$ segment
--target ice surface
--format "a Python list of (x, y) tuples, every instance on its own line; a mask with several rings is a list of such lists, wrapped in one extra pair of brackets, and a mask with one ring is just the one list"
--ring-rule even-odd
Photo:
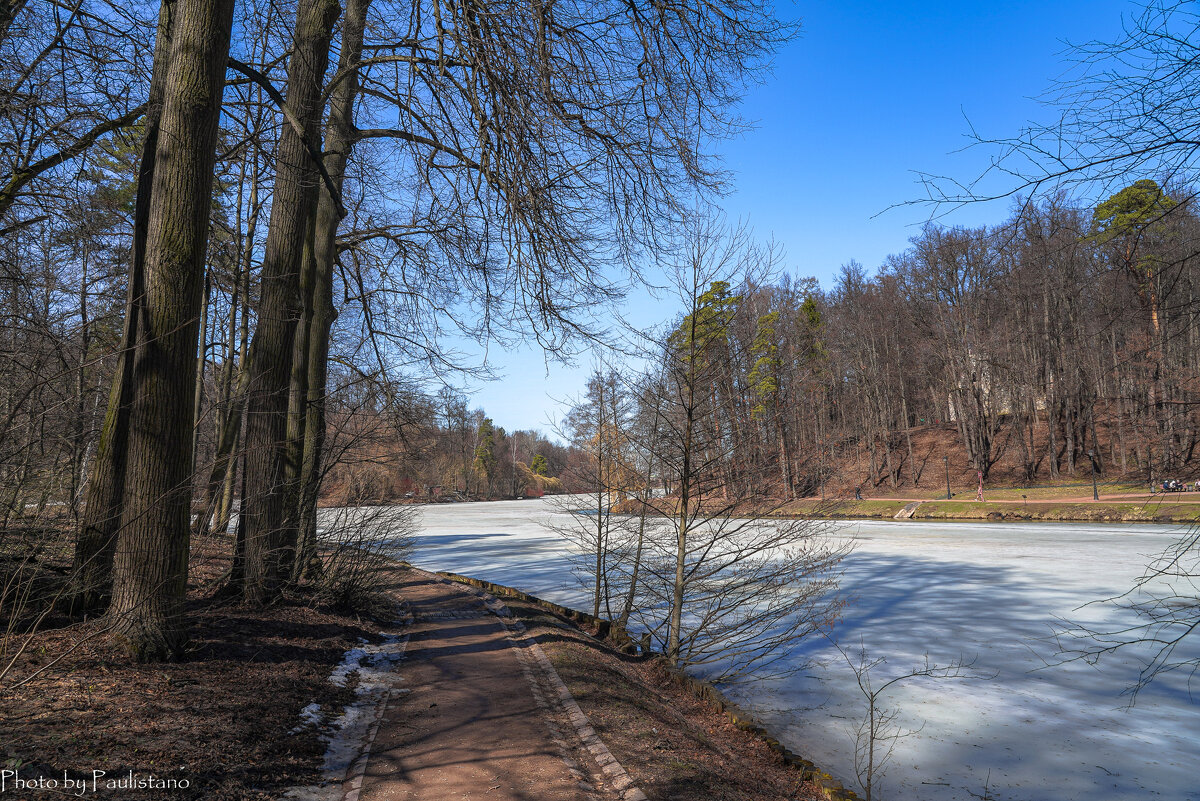
[[(973, 680), (919, 680), (897, 686), (884, 701), (901, 712), (900, 724), (920, 732), (899, 741), (877, 797), (899, 801), (966, 799), (987, 793), (998, 801), (1068, 801), (1160, 798), (1175, 801), (1200, 801), (1200, 700), (1183, 672), (1162, 676), (1141, 693), (1132, 709), (1122, 693), (1136, 678), (1140, 663), (1122, 654), (1094, 666), (1081, 662), (1061, 664), (1051, 634), (1059, 617), (1091, 621), (1101, 627), (1119, 625), (1124, 619), (1110, 607), (1081, 605), (1127, 591), (1151, 558), (1164, 550), (1180, 533), (1172, 527), (1063, 524), (945, 523), (873, 521), (838, 524), (835, 530), (856, 540), (856, 552), (847, 559), (843, 587), (852, 597), (835, 637), (848, 650), (863, 644), (871, 656), (888, 660), (877, 672), (884, 679), (920, 664), (927, 653), (933, 662), (974, 658), (973, 672), (993, 678)], [(429, 569), (448, 570), (520, 588), (554, 601), (583, 608), (589, 596), (573, 577), (564, 541), (542, 524), (555, 513), (547, 501), (426, 505), (413, 563)], [(813, 639), (798, 645), (794, 659), (815, 661), (814, 668), (780, 681), (744, 683), (730, 692), (753, 709), (787, 745), (827, 768), (847, 784), (853, 784), (853, 728), (865, 708), (851, 672), (830, 643)], [(1186, 645), (1196, 656), (1200, 643)]]

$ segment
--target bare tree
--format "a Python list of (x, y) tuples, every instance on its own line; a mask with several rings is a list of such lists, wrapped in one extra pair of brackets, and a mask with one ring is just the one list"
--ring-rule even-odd
[(917, 733), (920, 729), (905, 730), (898, 722), (901, 716), (901, 710), (887, 706), (886, 695), (896, 685), (914, 680), (979, 679), (987, 676), (971, 672), (973, 660), (967, 661), (960, 657), (945, 665), (932, 664), (926, 654), (924, 663), (885, 679), (876, 675), (887, 667), (887, 660), (882, 657), (871, 659), (861, 641), (854, 656), (840, 645), (835, 646), (855, 677), (857, 685), (866, 705), (863, 717), (853, 733), (855, 742), (854, 761), (856, 777), (868, 801), (877, 795), (884, 773), (899, 740)]
[(6, 233), (43, 217), (31, 202), (45, 193), (53, 194), (55, 184), (63, 179), (62, 170), (109, 134), (132, 126), (147, 112), (145, 78), (150, 73), (144, 57), (152, 51), (153, 25), (139, 16), (140, 6), (76, 0), (63, 3), (28, 3), (18, 0), (0, 5), (0, 104), (5, 110), (0, 120), (0, 231)]
[(974, 143), (994, 153), (989, 168), (975, 180), (966, 182), (936, 175), (923, 175), (927, 196), (922, 202), (947, 206), (1055, 191), (1065, 184), (1083, 185), (1102, 197), (1125, 187), (1130, 175), (1184, 177), (1194, 172), (1198, 152), (1194, 129), (1198, 109), (1196, 87), (1200, 72), (1196, 59), (1200, 14), (1185, 0), (1150, 0), (1125, 23), (1124, 35), (1114, 41), (1091, 41), (1073, 45), (1068, 52), (1074, 68), (1052, 86), (1044, 99), (1057, 118), (1044, 125), (1031, 125), (1010, 138), (988, 138), (972, 132)]
[(277, 155), (275, 186), (263, 264), (258, 324), (251, 344), (246, 443), (248, 462), (247, 495), (255, 499), (253, 505), (244, 502), (245, 536), (244, 570), (240, 578), (242, 598), (258, 605), (277, 598), (292, 569), (297, 537), (298, 465), (293, 465), (289, 480), (287, 439), (288, 407), (297, 322), (301, 315), (301, 274), (306, 242), (311, 246), (310, 230), (319, 200), (319, 186), (324, 169), (314, 143), (318, 142), (324, 106), (321, 90), (334, 27), (340, 12), (338, 4), (329, 0), (302, 0), (297, 9), (289, 69), (286, 102), (289, 124), (283, 127)]
[[(352, 188), (376, 196), (376, 207), (358, 202), (356, 231), (349, 232), (347, 293), (363, 305), (362, 319), (382, 368), (390, 355), (423, 357), (430, 365), (446, 365), (435, 334), (450, 318), (481, 340), (531, 335), (553, 350), (596, 328), (588, 318), (593, 304), (616, 297), (619, 287), (606, 270), (654, 243), (653, 233), (674, 209), (680, 183), (711, 189), (720, 179), (695, 149), (696, 137), (735, 129), (728, 102), (762, 65), (765, 54), (792, 32), (755, 3), (738, 1), (646, 10), (620, 3), (584, 7), (464, 6), (437, 2), (387, 5), (357, 61), (347, 39), (346, 58), (322, 92), (301, 103), (290, 77), (287, 104), (312, 144), (318, 139), (311, 125), (328, 97), (340, 98), (329, 131), (340, 156), (354, 150), (360, 173)], [(251, 385), (260, 398), (249, 437), (251, 484), (263, 514), (251, 513), (247, 542), (247, 587), (275, 583), (272, 559), (289, 560), (293, 500), (284, 496), (303, 481), (288, 478), (287, 430), (276, 420), (289, 393), (293, 398), (291, 442), (302, 439), (300, 399), (320, 390), (321, 376), (298, 364), (326, 358), (315, 312), (333, 271), (329, 242), (336, 223), (322, 223), (322, 255), (302, 294), (300, 253), (307, 216), (282, 211), (285, 165), (304, 161), (300, 151), (280, 161), (265, 262), (268, 266)], [(314, 439), (303, 457), (303, 446), (291, 448), (294, 474), (316, 460)], [(377, 318), (394, 312), (380, 302), (399, 296), (401, 317), (394, 325), (376, 325)], [(276, 261), (280, 266), (289, 307), (273, 300)], [(386, 289), (368, 285), (363, 262), (381, 266), (373, 275)], [(356, 122), (349, 115), (356, 96), (363, 98)], [(290, 243), (295, 254), (277, 254), (278, 243)], [(320, 161), (324, 185), (336, 183)], [(296, 318), (307, 318), (297, 339)], [(285, 392), (282, 373), (295, 379)], [(370, 129), (368, 119), (389, 122)], [(451, 306), (465, 312), (446, 317)]]
[(719, 425), (720, 403), (714, 393), (723, 365), (722, 354), (737, 299), (728, 292), (729, 283), (718, 278), (746, 278), (771, 268), (770, 252), (752, 245), (744, 230), (727, 231), (717, 220), (696, 221), (686, 250), (674, 265), (677, 286), (685, 303), (685, 316), (660, 346), (665, 375), (660, 387), (661, 424), (651, 448), (668, 493), (659, 506), (664, 516), (647, 521), (654, 555), (644, 561), (643, 603), (633, 617), (661, 642), (665, 654), (675, 665), (701, 668), (720, 680), (770, 669), (798, 638), (829, 629), (842, 604), (836, 593), (839, 563), (849, 547), (826, 538), (820, 525), (810, 520), (764, 520), (776, 504), (739, 476), (731, 462), (731, 438)]
[(620, 597), (626, 594), (628, 582), (622, 582), (620, 577), (630, 575), (635, 554), (629, 510), (621, 507), (637, 492), (637, 475), (632, 465), (629, 427), (632, 410), (629, 395), (618, 371), (611, 368), (595, 370), (589, 380), (585, 396), (569, 411), (564, 424), (576, 458), (569, 464), (566, 479), (585, 490), (578, 495), (565, 498), (558, 504), (568, 515), (564, 524), (552, 523), (552, 527), (573, 545), (577, 555), (575, 569), (582, 582), (592, 593), (592, 613), (594, 617), (612, 620)]
[(1111, 628), (1098, 629), (1092, 623), (1064, 620), (1057, 635), (1058, 657), (1065, 661), (1084, 661), (1094, 664), (1119, 653), (1137, 659), (1142, 665), (1137, 680), (1126, 689), (1130, 705), (1135, 704), (1139, 693), (1161, 675), (1178, 672), (1186, 674), (1188, 683), (1200, 669), (1200, 657), (1193, 646), (1195, 634), (1200, 627), (1200, 528), (1194, 527), (1154, 559), (1131, 589), (1118, 596), (1096, 601), (1089, 605), (1116, 608), (1126, 622)]
[(120, 351), (111, 387), (103, 426), (97, 446), (97, 454), (89, 478), (85, 511), (77, 537), (74, 562), (77, 585), (71, 604), (81, 612), (104, 611), (111, 593), (113, 555), (116, 549), (126, 478), (131, 411), (134, 398), (134, 365), (137, 341), (143, 334), (145, 308), (147, 243), (162, 112), (166, 98), (168, 72), (172, 50), (176, 8), (172, 3), (163, 5), (155, 41), (155, 57), (149, 91), (148, 115), (145, 124), (137, 176), (130, 266)]
[[(1030, 126), (1008, 139), (975, 138), (978, 144), (995, 152), (989, 169), (972, 183), (925, 175), (928, 198), (939, 208), (999, 198), (1058, 191), (1067, 186), (1107, 200), (1096, 207), (1097, 238), (1108, 245), (1118, 242), (1114, 267), (1129, 275), (1146, 301), (1152, 330), (1140, 350), (1150, 368), (1143, 395), (1148, 419), (1162, 443), (1160, 454), (1165, 470), (1176, 466), (1176, 415), (1162, 419), (1163, 394), (1161, 361), (1164, 344), (1158, 292), (1177, 281), (1160, 281), (1164, 267), (1174, 272), (1199, 252), (1193, 238), (1169, 260), (1139, 258), (1139, 247), (1162, 239), (1169, 218), (1187, 219), (1195, 190), (1167, 193), (1159, 185), (1192, 180), (1200, 151), (1195, 134), (1200, 80), (1200, 15), (1191, 3), (1180, 0), (1150, 0), (1126, 23), (1123, 36), (1112, 42), (1092, 41), (1071, 47), (1076, 70), (1057, 83), (1047, 100), (1059, 113), (1051, 124)], [(1107, 602), (1122, 604), (1144, 620), (1122, 631), (1098, 632), (1082, 627), (1067, 630), (1095, 643), (1077, 652), (1083, 659), (1146, 645), (1151, 649), (1139, 681), (1131, 689), (1133, 695), (1161, 672), (1185, 667), (1195, 670), (1195, 659), (1175, 659), (1176, 648), (1200, 625), (1200, 610), (1191, 600), (1197, 573), (1197, 538), (1190, 532), (1159, 559), (1149, 565), (1143, 578), (1125, 595)], [(1176, 397), (1168, 406), (1191, 411), (1196, 399)], [(1194, 319), (1194, 295), (1179, 304), (1188, 320)], [(1122, 372), (1113, 337), (1113, 372)], [(1152, 477), (1154, 464), (1148, 448), (1143, 461)], [(1189, 420), (1182, 424), (1190, 432), (1195, 425)]]

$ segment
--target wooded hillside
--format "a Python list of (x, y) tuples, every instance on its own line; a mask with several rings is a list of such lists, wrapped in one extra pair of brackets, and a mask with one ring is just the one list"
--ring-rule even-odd
[[(974, 484), (977, 470), (985, 479), (1017, 485), (1089, 476), (1093, 466), (1104, 479), (1162, 477), (1192, 471), (1197, 455), (1200, 352), (1200, 227), (1191, 191), (1141, 179), (1092, 209), (1058, 198), (1022, 205), (1006, 221), (980, 228), (928, 226), (900, 253), (870, 272), (854, 262), (843, 267), (829, 290), (810, 278), (755, 279), (755, 272), (719, 271), (709, 259), (686, 315), (660, 350), (663, 368), (653, 367), (642, 385), (653, 384), (655, 371), (673, 369), (682, 335), (694, 315), (700, 320), (711, 382), (706, 412), (720, 459), (746, 483), (773, 485), (778, 498), (817, 494), (822, 484), (846, 488), (944, 484), (942, 456), (950, 458), (954, 484)], [(955, 437), (932, 435), (949, 426)]]

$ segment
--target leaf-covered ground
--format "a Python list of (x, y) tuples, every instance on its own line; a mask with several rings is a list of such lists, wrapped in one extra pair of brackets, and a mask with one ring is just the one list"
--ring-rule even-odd
[[(317, 779), (325, 746), (310, 727), (294, 735), (300, 709), (313, 702), (337, 709), (349, 696), (349, 690), (335, 688), (327, 679), (345, 650), (376, 632), (372, 623), (311, 607), (303, 596), (262, 610), (209, 601), (217, 580), (228, 566), (228, 542), (208, 541), (195, 554), (190, 596), (191, 642), (183, 661), (146, 666), (133, 663), (107, 642), (97, 622), (38, 632), (0, 686), (0, 766), (15, 773), (6, 775), (5, 799), (61, 797), (66, 780), (86, 780), (86, 798), (191, 799), (264, 799), (277, 797), (283, 788)], [(131, 790), (108, 782), (128, 782), (131, 770), (135, 781), (158, 786)], [(58, 788), (16, 785), (17, 778), (24, 782), (58, 782)]]

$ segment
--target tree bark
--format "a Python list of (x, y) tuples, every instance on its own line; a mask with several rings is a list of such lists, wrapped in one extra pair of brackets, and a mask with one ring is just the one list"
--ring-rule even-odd
[[(310, 575), (319, 568), (316, 552), (316, 512), (321, 479), (326, 428), (326, 402), (328, 363), (331, 328), (337, 316), (333, 303), (333, 279), (336, 262), (336, 236), (341, 219), (337, 202), (324, 184), (321, 190), (314, 233), (313, 255), (314, 263), (312, 310), (307, 357), (307, 399), (300, 481), (299, 539), (296, 573)], [(359, 88), (358, 72), (354, 71), (339, 83), (332, 94), (326, 134), (326, 168), (335, 189), (341, 192), (347, 162), (354, 143), (354, 104)], [(338, 74), (361, 60), (365, 20), (372, 0), (348, 0), (344, 14)]]
[(176, 0), (167, 0), (161, 7), (155, 45), (154, 62), (136, 194), (130, 272), (128, 277), (126, 307), (117, 365), (110, 390), (108, 404), (86, 493), (85, 508), (75, 546), (73, 564), (75, 587), (70, 596), (70, 607), (77, 613), (103, 612), (111, 595), (113, 554), (116, 544), (126, 472), (130, 406), (132, 401), (134, 345), (138, 337), (143, 303), (147, 228), (150, 211), (164, 93), (170, 59)]
[(286, 580), (296, 580), (303, 571), (298, 559), (303, 463), (306, 434), (309, 373), (309, 358), (312, 342), (314, 311), (313, 307), (316, 277), (316, 260), (314, 255), (316, 214), (312, 214), (305, 237), (300, 274), (301, 311), (295, 334), (290, 368), (287, 419), (285, 432), (284, 481), (285, 491), (282, 529), (280, 537), (283, 549), (282, 562)]
[(142, 660), (156, 660), (178, 656), (187, 638), (184, 610), (188, 559), (191, 474), (192, 381), (195, 373), (198, 326), (206, 256), (217, 133), (235, 0), (178, 0), (178, 16), (174, 24), (146, 231), (144, 309), (135, 341), (128, 443), (128, 469), (121, 504), (122, 532), (115, 551), (110, 619), (130, 654)]
[(251, 374), (247, 410), (247, 491), (241, 512), (245, 523), (245, 568), (241, 586), (243, 600), (254, 605), (277, 599), (290, 566), (290, 547), (284, 542), (287, 414), (294, 341), (300, 310), (300, 271), (310, 219), (317, 207), (320, 171), (304, 142), (319, 142), (322, 103), (320, 97), (333, 29), (340, 10), (336, 0), (302, 0), (299, 6), (288, 74), (287, 104), (303, 128), (303, 135), (288, 124), (282, 129), (278, 150), (275, 189), (261, 275), (261, 295), (258, 325), (251, 347)]

